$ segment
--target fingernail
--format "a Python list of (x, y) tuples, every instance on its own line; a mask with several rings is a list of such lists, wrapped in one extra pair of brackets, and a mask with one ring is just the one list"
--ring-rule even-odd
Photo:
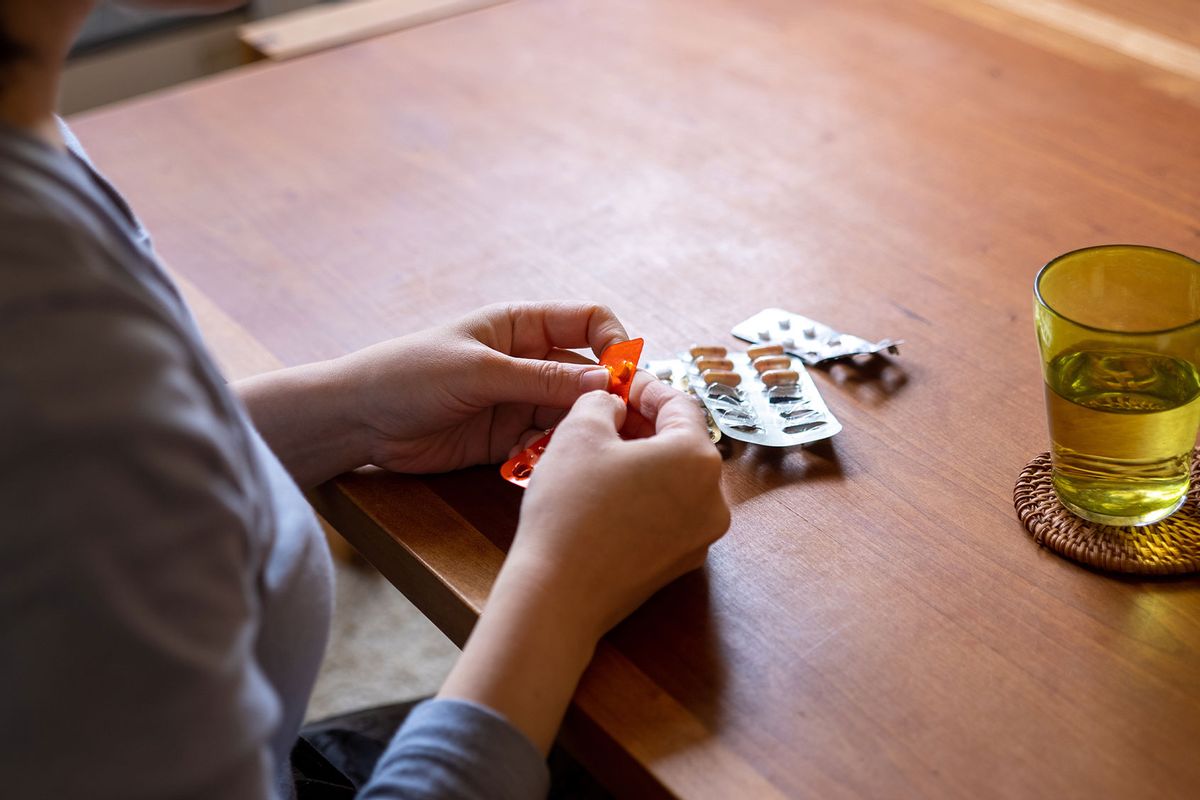
[(590, 369), (584, 372), (580, 380), (581, 391), (585, 392), (608, 389), (609, 375), (608, 369), (601, 367)]

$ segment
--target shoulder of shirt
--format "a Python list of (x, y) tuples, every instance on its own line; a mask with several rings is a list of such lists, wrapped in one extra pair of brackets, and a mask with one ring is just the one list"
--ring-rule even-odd
[(0, 383), (9, 390), (0, 394), (0, 410), (26, 421), (26, 439), (130, 434), (141, 435), (205, 418), (208, 425), (226, 425), (234, 414), (218, 377), (204, 367), (204, 356), (177, 309), (167, 300), (138, 249), (95, 203), (87, 187), (72, 185), (71, 167), (15, 159), (0, 177)]
[(87, 206), (86, 198), (65, 184), (60, 185), (47, 180), (44, 186), (38, 186), (32, 176), (16, 176), (17, 180), (0, 180), (0, 282), (0, 303), (12, 300), (38, 286), (49, 288), (69, 278), (100, 285), (113, 276), (114, 260), (113, 233), (106, 229), (103, 219)]
[[(85, 369), (99, 361), (113, 359), (125, 365), (123, 378), (154, 381), (156, 372), (163, 369), (189, 372), (195, 381), (192, 346), (173, 310), (162, 305), (132, 262), (139, 255), (108, 223), (101, 211), (91, 206), (87, 191), (72, 186), (65, 176), (43, 175), (33, 167), (8, 171), (0, 180), (0, 373), (36, 359), (45, 363), (40, 377), (47, 380), (52, 369)], [(103, 385), (112, 383), (102, 374), (92, 376)], [(134, 362), (142, 367), (131, 375)]]
[(200, 367), (202, 356), (170, 309), (163, 307), (136, 275), (120, 264), (122, 249), (111, 247), (68, 213), (36, 203), (14, 208), (0, 199), (0, 419), (18, 421), (0, 434), (0, 471), (26, 469), (51, 453), (70, 462), (103, 464), (105, 472), (157, 476), (149, 485), (162, 493), (205, 475), (208, 484), (228, 487), (242, 513), (251, 514), (253, 503), (243, 495), (247, 444), (237, 431), (231, 402), (218, 380)]
[(0, 330), (9, 322), (23, 317), (52, 314), (70, 309), (104, 306), (137, 316), (164, 328), (177, 329), (171, 310), (163, 307), (131, 261), (139, 257), (130, 242), (126, 242), (85, 191), (56, 176), (42, 176), (15, 171), (0, 179)]

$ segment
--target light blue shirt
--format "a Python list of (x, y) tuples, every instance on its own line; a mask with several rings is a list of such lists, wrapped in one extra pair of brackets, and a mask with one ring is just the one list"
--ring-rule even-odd
[[(78, 151), (63, 153), (17, 131), (0, 128), (0, 554), (0, 786), (11, 797), (166, 798), (274, 798), (293, 794), (287, 761), (326, 645), (332, 598), (330, 561), (319, 527), (302, 494), (257, 432), (207, 354), (190, 313), (154, 255), (148, 238), (124, 202)], [(538, 750), (500, 716), (473, 704), (438, 700), (418, 707), (385, 753), (364, 797), (541, 797), (549, 779)]]

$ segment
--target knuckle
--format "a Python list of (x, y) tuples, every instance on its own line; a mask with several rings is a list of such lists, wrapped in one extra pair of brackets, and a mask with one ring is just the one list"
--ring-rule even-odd
[(697, 451), (697, 458), (703, 463), (714, 469), (719, 471), (723, 464), (723, 459), (720, 452), (707, 437), (698, 440), (696, 445)]
[(473, 330), (481, 326), (486, 326), (512, 313), (514, 307), (510, 304), (500, 303), (491, 303), (480, 307), (462, 317), (457, 323), (465, 330)]
[(549, 397), (557, 393), (561, 377), (561, 367), (557, 362), (549, 361), (540, 361), (534, 366), (533, 371), (535, 387), (541, 395)]
[(691, 459), (698, 476), (702, 477), (707, 484), (719, 483), (723, 465), (723, 461), (719, 451), (706, 440), (695, 446)]
[(487, 382), (492, 385), (511, 380), (513, 370), (511, 361), (500, 353), (490, 350), (486, 350), (477, 353), (473, 353), (471, 358), (475, 363), (471, 365), (463, 364), (457, 366), (464, 368), (468, 366)]
[(690, 445), (660, 453), (654, 471), (672, 488), (672, 494), (693, 509), (703, 508), (708, 504), (696, 501), (720, 492), (720, 481), (723, 463), (719, 452), (706, 440), (698, 445)]
[(707, 545), (694, 552), (688, 559), (685, 564), (685, 572), (691, 572), (699, 569), (703, 567), (707, 559), (708, 549)]
[(731, 511), (728, 506), (723, 497), (721, 497), (718, 502), (716, 511), (713, 515), (713, 532), (709, 542), (714, 542), (723, 537), (730, 527), (732, 520), (732, 516)]
[(507, 304), (502, 302), (495, 302), (484, 305), (478, 309), (477, 313), (487, 316), (502, 314), (507, 313), (515, 307), (511, 304)]
[(608, 305), (592, 303), (585, 307), (588, 321), (589, 338), (597, 337), (605, 341), (606, 345), (610, 345), (625, 338), (625, 332), (613, 309)]

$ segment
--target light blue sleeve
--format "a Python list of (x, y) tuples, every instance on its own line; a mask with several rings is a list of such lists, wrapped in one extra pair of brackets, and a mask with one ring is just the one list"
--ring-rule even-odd
[(435, 699), (421, 704), (413, 710), (379, 761), (372, 779), (359, 796), (360, 800), (392, 800), (414, 798), (433, 800), (526, 800), (545, 797), (549, 788), (549, 772), (542, 754), (524, 735), (498, 714), (480, 705), (461, 700)]

